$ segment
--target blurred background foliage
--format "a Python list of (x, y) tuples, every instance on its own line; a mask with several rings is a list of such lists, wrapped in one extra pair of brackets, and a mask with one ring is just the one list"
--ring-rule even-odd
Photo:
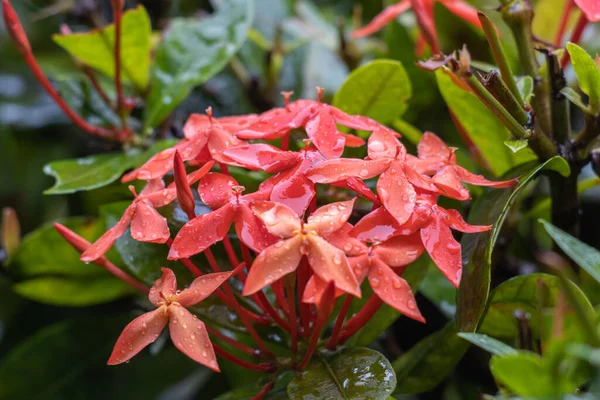
[[(410, 78), (413, 92), (406, 111), (392, 125), (404, 134), (408, 150), (414, 150), (415, 134), (408, 127), (434, 131), (452, 145), (460, 148), (461, 164), (491, 175), (489, 171), (467, 152), (436, 83), (435, 74), (417, 69), (414, 55), (416, 28), (413, 13), (405, 14), (376, 37), (352, 42), (348, 34), (353, 28), (353, 11), (360, 5), (363, 22), (371, 20), (390, 0), (255, 0), (256, 14), (253, 32), (233, 62), (206, 83), (196, 88), (172, 115), (162, 135), (178, 137), (188, 115), (212, 106), (217, 116), (261, 112), (283, 101), (278, 94), (280, 90), (293, 90), (296, 97), (315, 98), (315, 86), (324, 87), (327, 102), (331, 100), (352, 69), (363, 62), (376, 58), (401, 60)], [(252, 375), (212, 374), (170, 348), (155, 357), (144, 353), (134, 364), (112, 369), (103, 367), (107, 352), (130, 315), (120, 310), (136, 309), (135, 301), (124, 298), (86, 307), (65, 307), (46, 305), (18, 295), (12, 291), (10, 269), (2, 269), (0, 279), (0, 380), (0, 399), (16, 399), (10, 393), (27, 393), (30, 398), (81, 399), (206, 399), (256, 380)], [(125, 186), (117, 182), (99, 189), (67, 195), (43, 195), (54, 180), (41, 171), (48, 162), (106, 152), (117, 146), (94, 138), (73, 126), (43, 91), (32, 76), (2, 27), (0, 38), (0, 206), (15, 208), (25, 235), (44, 224), (70, 216), (99, 216), (100, 205), (130, 198)], [(54, 43), (51, 36), (66, 22), (74, 31), (84, 31), (95, 24), (104, 25), (112, 16), (109, 0), (15, 0), (14, 5), (26, 29), (36, 56), (61, 93), (90, 120), (102, 121), (107, 114), (97, 100), (90, 97), (88, 84), (72, 63), (69, 55)], [(373, 345), (392, 360), (426, 336), (442, 328), (455, 311), (454, 289), (435, 276), (428, 275), (421, 287), (419, 306), (428, 319), (427, 326), (402, 318)], [(494, 392), (495, 385), (487, 367), (488, 358), (480, 349), (471, 348), (449, 378), (419, 399), (476, 399), (481, 392)], [(474, 59), (482, 65), (493, 62), (483, 35), (437, 4), (435, 13), (443, 51), (451, 52), (466, 43)], [(207, 0), (126, 0), (128, 10), (141, 3), (148, 11), (154, 32), (167, 28), (172, 17), (199, 17), (213, 9)], [(564, 0), (538, 0), (535, 4), (538, 17), (534, 23), (535, 33), (542, 39), (552, 40)], [(600, 246), (600, 236), (592, 234), (600, 214), (597, 207), (599, 192), (590, 189), (583, 198), (582, 239), (590, 245)], [(531, 221), (517, 224), (510, 247), (524, 260), (531, 256)], [(493, 277), (499, 281), (537, 269), (533, 263), (515, 262), (508, 256)], [(32, 247), (33, 263), (51, 256), (69, 263), (75, 255), (61, 255), (60, 246)], [(596, 24), (587, 29), (581, 45), (593, 54), (600, 49)], [(512, 66), (517, 72), (516, 51), (510, 33), (496, 17)], [(283, 59), (274, 61), (268, 44), (279, 39), (287, 50)], [(499, 6), (492, 0), (476, 0), (475, 5), (484, 10)], [(542, 196), (546, 190), (542, 181), (528, 191)], [(58, 357), (63, 361), (48, 365), (46, 358)], [(271, 67), (281, 64), (281, 74), (274, 74)], [(584, 171), (583, 179), (593, 177), (592, 171)], [(544, 233), (537, 229), (535, 233), (548, 243)], [(543, 196), (526, 198), (526, 202), (538, 201)], [(95, 224), (89, 220), (81, 220), (82, 224)]]

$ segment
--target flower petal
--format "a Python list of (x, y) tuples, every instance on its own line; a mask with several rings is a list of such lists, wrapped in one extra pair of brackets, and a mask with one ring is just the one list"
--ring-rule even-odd
[(426, 249), (434, 262), (441, 271), (455, 287), (458, 287), (462, 272), (461, 247), (459, 243), (455, 240), (449, 228), (437, 213), (433, 213), (430, 222), (422, 228), (420, 232), (422, 241)]
[(269, 201), (258, 201), (251, 205), (251, 207), (254, 213), (264, 224), (269, 233), (278, 237), (287, 238), (291, 237), (294, 231), (301, 229), (301, 221), (295, 211), (285, 205)]
[(300, 249), (302, 243), (302, 239), (301, 235), (296, 235), (286, 240), (280, 241), (269, 247), (259, 254), (254, 261), (250, 269), (244, 285), (243, 294), (245, 296), (252, 295), (267, 286), (280, 279), (284, 276), (296, 270), (302, 257)]
[(107, 363), (109, 365), (116, 365), (128, 361), (146, 347), (157, 339), (169, 320), (169, 317), (164, 306), (153, 311), (144, 314), (138, 317), (127, 325), (117, 340), (111, 355)]
[(275, 108), (260, 115), (258, 119), (248, 126), (237, 132), (237, 137), (245, 140), (256, 139), (273, 140), (281, 137), (287, 133), (290, 129), (289, 126), (296, 115), (297, 110), (288, 110), (285, 108)]
[(388, 6), (380, 13), (368, 24), (362, 28), (357, 30), (352, 33), (352, 37), (359, 38), (371, 35), (381, 29), (386, 25), (397, 18), (401, 14), (411, 8), (411, 0), (404, 0), (398, 3)]
[(585, 14), (587, 19), (592, 22), (596, 22), (600, 20), (600, 3), (596, 0), (574, 0), (577, 5)]
[(415, 299), (411, 289), (407, 282), (399, 276), (383, 262), (376, 257), (373, 262), (368, 275), (370, 285), (376, 295), (388, 305), (410, 318), (424, 323), (425, 319), (420, 312), (417, 307)]
[[(308, 281), (305, 287), (304, 293), (301, 300), (303, 303), (318, 304), (320, 303), (323, 295), (329, 284), (317, 276), (319, 275), (312, 275)], [(346, 293), (341, 290), (335, 287), (334, 294), (335, 299)]]
[(337, 288), (356, 297), (361, 297), (360, 287), (348, 263), (348, 261), (343, 251), (334, 246), (321, 237), (316, 235), (308, 235), (309, 247), (307, 257), (313, 272), (326, 282), (333, 282)]
[(318, 114), (307, 122), (305, 127), (308, 137), (313, 140), (315, 147), (327, 158), (337, 158), (341, 156), (343, 152), (345, 144), (345, 137), (338, 131), (336, 123), (331, 111), (328, 107), (319, 107)]
[(204, 114), (191, 114), (184, 127), (183, 131), (186, 138), (192, 138), (200, 131), (209, 129), (214, 123), (218, 124), (227, 131), (233, 133), (245, 128), (256, 120), (257, 116), (254, 114), (218, 118), (210, 117)]
[(352, 256), (357, 256), (361, 254), (366, 253), (368, 250), (367, 246), (360, 240), (353, 237), (350, 234), (353, 228), (351, 224), (346, 223), (342, 228), (336, 231), (331, 234), (324, 236), (325, 239), (336, 247), (344, 251), (347, 257)]
[(249, 144), (225, 150), (224, 156), (230, 159), (239, 165), (252, 170), (263, 170), (268, 173), (277, 173), (289, 169), (301, 161), (298, 153), (290, 151), (283, 151), (267, 144), (257, 143), (259, 144)]
[(446, 161), (449, 160), (453, 153), (452, 151), (438, 136), (431, 132), (425, 132), (422, 137), (417, 147), (417, 152), (420, 159), (442, 160)]
[(238, 147), (247, 143), (239, 139), (234, 135), (228, 132), (219, 126), (213, 126), (210, 131), (210, 134), (207, 145), (209, 151), (213, 159), (218, 162), (232, 164), (231, 160), (224, 156), (224, 151), (230, 148)]
[(361, 147), (366, 144), (365, 140), (353, 134), (341, 133), (342, 135), (345, 139), (345, 146), (348, 147), (353, 148), (357, 148)]
[(368, 141), (368, 150), (369, 158), (373, 160), (386, 159), (394, 159), (401, 151), (401, 145), (392, 133), (386, 130), (377, 130), (370, 135)]
[(220, 372), (215, 353), (204, 323), (186, 309), (178, 304), (173, 304), (169, 306), (169, 315), (170, 319), (169, 328), (171, 339), (174, 345), (183, 353), (191, 359), (217, 372)]
[(148, 200), (142, 200), (137, 202), (135, 212), (131, 222), (130, 232), (132, 237), (137, 241), (153, 243), (164, 243), (170, 238), (170, 234), (166, 218), (161, 215), (157, 211)]
[(211, 172), (201, 179), (198, 190), (201, 200), (211, 209), (215, 210), (224, 206), (234, 194), (232, 188), (235, 186), (239, 186), (238, 182), (231, 176), (215, 172)]
[(435, 205), (435, 212), (440, 214), (441, 218), (445, 219), (447, 225), (451, 228), (459, 231), (465, 233), (476, 233), (488, 231), (492, 225), (471, 225), (464, 221), (463, 217), (458, 211), (454, 209), (449, 209), (447, 210)]
[(85, 262), (91, 262), (102, 256), (108, 251), (118, 238), (122, 236), (126, 231), (135, 212), (137, 204), (135, 202), (127, 208), (121, 218), (116, 225), (107, 231), (85, 251), (81, 254), (81, 260)]
[(236, 213), (232, 205), (228, 204), (227, 205), (209, 213), (201, 215), (186, 223), (180, 230), (174, 240), (167, 259), (172, 260), (186, 258), (204, 251), (208, 247), (221, 240), (226, 236), (235, 217)]
[(309, 216), (307, 222), (304, 226), (306, 230), (315, 230), (318, 234), (322, 236), (330, 234), (342, 228), (349, 218), (352, 213), (355, 197), (354, 199), (342, 202), (337, 202), (326, 205), (316, 210), (313, 214)]
[(173, 296), (173, 300), (185, 307), (190, 307), (199, 303), (208, 297), (223, 284), (226, 280), (230, 278), (235, 271), (234, 269), (233, 271), (214, 273), (203, 275), (195, 278), (188, 288), (181, 291)]
[(163, 179), (161, 178), (156, 178), (158, 179), (153, 179), (147, 182), (147, 183), (144, 188), (140, 193), (140, 197), (154, 193), (162, 190), (165, 189), (165, 184)]
[(419, 233), (415, 233), (407, 236), (400, 235), (394, 237), (374, 246), (373, 252), (387, 265), (393, 268), (405, 266), (417, 260), (425, 250)]
[(468, 2), (457, 0), (446, 0), (440, 2), (446, 7), (454, 14), (465, 21), (478, 28), (482, 30), (482, 27), (477, 14), (478, 13), (477, 9), (467, 3)]
[(350, 177), (356, 177), (362, 179), (368, 179), (379, 175), (386, 170), (392, 160), (386, 158), (374, 160), (368, 160), (346, 158), (342, 159), (333, 159), (324, 161), (312, 167), (307, 171), (306, 176), (315, 183), (330, 183), (340, 181)]
[(348, 261), (358, 283), (361, 284), (367, 276), (370, 269), (371, 263), (371, 259), (369, 254), (366, 253), (361, 255), (353, 257), (348, 257)]
[(358, 223), (357, 222), (350, 233), (353, 236), (364, 242), (377, 242), (385, 240), (393, 236), (398, 233), (399, 226), (393, 217), (382, 206), (364, 216)]
[(458, 200), (467, 200), (471, 198), (468, 190), (463, 185), (455, 171), (455, 166), (446, 166), (439, 170), (431, 179), (431, 180), (446, 197), (452, 198)]
[(250, 205), (244, 202), (239, 207), (235, 222), (235, 227), (238, 238), (249, 248), (258, 253), (275, 243), (279, 238), (271, 234), (266, 228), (264, 223), (254, 213)]
[(150, 289), (149, 294), (149, 298), (152, 303), (153, 304), (158, 307), (161, 302), (175, 294), (177, 289), (177, 284), (176, 277), (172, 270), (168, 268), (161, 268), (162, 273), (159, 279), (155, 281), (154, 285)]
[(306, 177), (303, 171), (304, 165), (310, 161), (306, 159), (303, 164), (299, 165), (293, 169), (282, 173), (286, 175), (272, 188), (270, 200), (286, 205), (297, 213), (297, 215), (303, 215), (308, 207), (312, 198), (316, 195), (315, 184)]
[(508, 188), (514, 186), (518, 182), (518, 178), (513, 179), (504, 181), (490, 181), (484, 178), (483, 176), (474, 174), (460, 166), (456, 165), (453, 168), (461, 181), (470, 184), (477, 186), (484, 186), (498, 188)]
[(408, 220), (414, 209), (416, 198), (416, 193), (413, 187), (407, 179), (402, 166), (398, 161), (394, 161), (390, 166), (380, 177), (377, 183), (377, 191), (382, 203), (388, 212), (393, 216), (397, 223), (401, 225)]

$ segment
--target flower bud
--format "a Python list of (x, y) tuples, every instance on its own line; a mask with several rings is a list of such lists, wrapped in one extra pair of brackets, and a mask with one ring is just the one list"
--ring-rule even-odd
[(16, 213), (14, 209), (9, 207), (3, 208), (2, 216), (1, 235), (1, 244), (8, 256), (10, 256), (19, 247), (21, 236), (20, 224)]
[(78, 251), (81, 253), (88, 249), (91, 245), (91, 243), (71, 230), (65, 226), (56, 222), (54, 225), (55, 228), (62, 237)]
[(182, 209), (188, 216), (190, 220), (195, 218), (195, 201), (190, 187), (188, 183), (187, 176), (184, 163), (178, 151), (176, 151), (174, 157), (174, 180), (176, 185), (178, 201)]
[(17, 46), (19, 51), (24, 55), (30, 53), (31, 53), (31, 47), (20, 21), (14, 9), (8, 0), (2, 0), (3, 14), (5, 25), (10, 36)]

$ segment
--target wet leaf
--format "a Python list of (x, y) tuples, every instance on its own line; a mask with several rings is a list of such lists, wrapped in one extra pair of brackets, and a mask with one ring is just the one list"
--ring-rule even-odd
[(510, 346), (489, 336), (483, 334), (471, 333), (458, 333), (458, 336), (483, 349), (495, 355), (504, 355), (517, 354), (517, 350)]
[[(559, 280), (556, 276), (540, 273), (515, 277), (501, 284), (492, 291), (487, 311), (481, 322), (478, 332), (501, 338), (514, 338), (518, 333), (517, 321), (514, 316), (516, 309), (532, 315), (529, 321), (535, 337), (540, 337), (540, 323), (541, 319), (539, 307), (538, 292), (537, 287), (542, 282), (546, 292), (544, 299), (546, 309), (555, 306), (561, 289)], [(582, 304), (586, 304), (588, 312), (593, 316), (593, 308), (581, 290), (576, 285), (571, 283), (574, 292)]]
[[(64, 306), (85, 306), (104, 303), (132, 293), (133, 289), (104, 270), (92, 264), (87, 265), (79, 260), (79, 253), (59, 235), (52, 225), (46, 225), (27, 235), (18, 249), (9, 261), (9, 273), (16, 282), (13, 287), (16, 292), (25, 297), (43, 303)], [(98, 221), (81, 218), (71, 218), (60, 222), (88, 240), (93, 240), (103, 232), (103, 224)], [(110, 259), (116, 259), (109, 254)]]
[(514, 153), (516, 153), (521, 150), (527, 147), (528, 145), (528, 140), (507, 140), (503, 143)]
[(387, 359), (376, 351), (364, 348), (354, 348), (330, 355), (319, 355), (314, 358), (304, 372), (300, 373), (289, 383), (287, 390), (290, 400), (305, 400), (329, 398), (334, 399), (360, 400), (364, 399), (383, 400), (387, 399), (396, 386), (396, 378), (392, 367)]
[(456, 324), (449, 322), (444, 328), (421, 340), (408, 351), (393, 362), (393, 367), (396, 372), (398, 383), (395, 393), (421, 393), (432, 389), (445, 379), (454, 369), (468, 348), (469, 343), (457, 336)]
[(525, 351), (519, 351), (518, 353), (504, 356), (496, 356), (492, 358), (490, 365), (491, 371), (497, 381), (514, 393), (518, 395), (538, 398), (547, 397), (554, 398), (559, 393), (572, 393), (578, 386), (569, 379), (569, 375), (563, 374), (552, 370), (549, 362), (537, 354)]
[(173, 19), (163, 41), (156, 51), (155, 61), (151, 71), (151, 88), (143, 123), (146, 128), (158, 125), (188, 96), (193, 88), (205, 82), (225, 67), (244, 42), (253, 20), (254, 12), (253, 0), (224, 0), (213, 15), (202, 20), (177, 18)]
[(89, 156), (84, 158), (55, 161), (44, 166), (44, 173), (54, 177), (56, 181), (55, 185), (43, 193), (48, 194), (66, 194), (84, 190), (91, 190), (105, 186), (115, 181), (127, 170), (139, 166), (156, 153), (174, 144), (171, 139), (154, 143), (148, 150), (142, 151), (135, 149), (125, 152), (118, 152)]
[(335, 95), (333, 105), (350, 114), (359, 114), (369, 117), (386, 124), (399, 117), (407, 109), (407, 102), (412, 96), (411, 82), (402, 64), (398, 61), (384, 60), (375, 60), (353, 71)]
[(441, 313), (445, 315), (448, 318), (454, 318), (456, 310), (456, 297), (457, 289), (452, 284), (441, 272), (438, 267), (432, 267), (427, 269), (427, 274), (421, 284), (419, 290), (426, 298), (437, 306)]
[[(151, 37), (151, 30), (150, 19), (146, 11), (141, 5), (137, 8), (124, 13), (121, 25), (122, 39), (121, 43), (122, 75), (123, 79), (132, 83), (140, 90), (146, 88), (148, 81), (148, 73), (150, 65)], [(67, 35), (54, 35), (53, 40), (76, 58), (112, 78), (115, 76), (114, 50), (115, 34), (115, 26), (111, 24), (105, 28), (85, 33), (78, 33)]]
[(568, 176), (570, 172), (567, 162), (562, 157), (557, 156), (541, 164), (536, 166), (520, 177), (518, 186), (514, 189), (489, 189), (476, 201), (471, 210), (468, 220), (469, 224), (480, 225), (494, 224), (489, 232), (465, 235), (461, 243), (463, 251), (463, 273), (457, 298), (457, 324), (459, 331), (470, 332), (475, 332), (486, 307), (490, 288), (490, 274), (492, 258), (492, 253), (503, 224), (520, 192), (544, 170), (549, 170), (557, 172), (564, 176)]
[(585, 50), (573, 43), (568, 43), (566, 47), (570, 57), (581, 91), (585, 93), (589, 98), (589, 102), (592, 114), (596, 114), (600, 109), (600, 70), (590, 55)]
[(455, 84), (446, 69), (440, 69), (435, 72), (441, 93), (449, 108), (463, 127), (469, 139), (480, 152), (494, 174), (502, 175), (514, 167), (535, 158), (531, 150), (523, 151), (516, 154), (501, 143), (511, 138), (509, 132), (495, 115), (471, 92), (466, 91)]
[[(287, 391), (287, 386), (294, 376), (293, 372), (279, 374), (274, 386), (264, 398), (266, 400), (288, 400), (289, 398)], [(262, 388), (266, 382), (261, 383), (236, 389), (223, 394), (216, 398), (215, 400), (252, 400)]]

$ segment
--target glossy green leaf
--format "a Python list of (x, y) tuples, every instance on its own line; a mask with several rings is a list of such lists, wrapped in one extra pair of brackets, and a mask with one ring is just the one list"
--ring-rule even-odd
[(559, 92), (562, 94), (572, 103), (578, 107), (578, 108), (587, 113), (590, 113), (589, 107), (583, 103), (583, 101), (580, 94), (571, 88), (569, 87), (565, 87)]
[(497, 175), (502, 175), (514, 167), (535, 158), (531, 150), (521, 151), (515, 154), (501, 143), (512, 138), (511, 135), (497, 117), (471, 92), (465, 91), (454, 83), (445, 69), (438, 69), (436, 73), (439, 89), (447, 105), (463, 128), (469, 139), (480, 152), (482, 156), (489, 165), (493, 173)]
[[(361, 329), (349, 339), (349, 344), (354, 347), (366, 346), (370, 344), (400, 317), (401, 313), (384, 303), (370, 320), (368, 324)], [(423, 255), (415, 262), (409, 265), (404, 272), (403, 276), (407, 281), (415, 293), (426, 274), (431, 261), (428, 255)], [(371, 287), (363, 284), (363, 295), (361, 299), (355, 298), (350, 309), (351, 314), (357, 312), (373, 294)]]
[[(514, 338), (518, 333), (517, 321), (514, 317), (514, 311), (519, 310), (531, 314), (530, 323), (534, 337), (540, 337), (540, 315), (538, 293), (538, 285), (543, 284), (546, 294), (544, 298), (545, 307), (550, 308), (556, 305), (561, 288), (559, 279), (555, 276), (541, 273), (535, 273), (516, 277), (504, 282), (494, 289), (491, 294), (487, 311), (481, 322), (478, 332), (501, 338)], [(576, 285), (571, 283), (572, 288), (580, 302), (586, 305), (587, 311), (593, 315), (593, 308), (581, 290)]]
[[(85, 306), (107, 302), (132, 293), (133, 289), (104, 270), (92, 264), (85, 264), (79, 260), (79, 253), (59, 235), (52, 225), (46, 225), (26, 236), (15, 253), (9, 261), (9, 272), (16, 282), (13, 287), (16, 292), (23, 296), (36, 301), (49, 304), (64, 306)], [(60, 222), (88, 240), (92, 240), (99, 236), (103, 230), (103, 224), (96, 221), (83, 218), (72, 218)]]
[(386, 124), (391, 122), (400, 116), (407, 107), (407, 101), (412, 97), (412, 90), (409, 78), (402, 64), (398, 61), (386, 60), (375, 60), (353, 71), (335, 95), (333, 105), (350, 114), (357, 114), (369, 117)]
[(559, 247), (574, 261), (584, 270), (589, 274), (600, 284), (600, 252), (596, 249), (584, 243), (546, 221), (541, 221), (546, 230), (554, 240)]
[[(257, 383), (250, 386), (240, 388), (230, 391), (219, 396), (214, 400), (253, 400), (265, 384), (265, 382)], [(267, 400), (288, 400), (287, 387), (289, 383), (293, 378), (295, 374), (290, 371), (279, 375), (273, 387), (264, 399)]]
[(525, 103), (530, 104), (531, 98), (533, 95), (533, 79), (529, 76), (524, 76), (517, 80), (517, 87), (522, 98), (524, 99)]
[(253, 0), (226, 0), (220, 2), (220, 6), (214, 14), (201, 20), (193, 19), (173, 19), (163, 41), (157, 49), (150, 80), (151, 88), (144, 119), (145, 128), (158, 125), (187, 97), (193, 88), (206, 81), (223, 69), (245, 41), (254, 16), (254, 7)]
[[(148, 74), (150, 63), (151, 39), (151, 28), (150, 19), (145, 9), (141, 5), (136, 9), (123, 13), (121, 28), (122, 35), (121, 44), (122, 76), (124, 80), (133, 83), (139, 90), (143, 90), (148, 85)], [(114, 48), (115, 38), (115, 28), (113, 24), (100, 30), (96, 30), (86, 33), (79, 33), (67, 35), (54, 35), (53, 40), (77, 59), (111, 77), (115, 76)]]
[(459, 331), (470, 332), (475, 332), (486, 307), (490, 288), (490, 275), (493, 250), (503, 224), (520, 192), (544, 170), (549, 170), (557, 172), (564, 176), (569, 176), (570, 170), (567, 161), (557, 156), (541, 164), (536, 166), (520, 177), (516, 188), (503, 190), (489, 189), (474, 203), (469, 216), (469, 223), (477, 225), (494, 224), (489, 232), (465, 235), (461, 243), (463, 251), (463, 260), (468, 260), (464, 266), (457, 299), (457, 313), (456, 318)]
[(568, 43), (566, 47), (568, 52), (579, 83), (580, 88), (589, 98), (589, 102), (592, 113), (595, 114), (600, 110), (600, 70), (590, 55), (585, 50), (573, 43)]
[(568, 375), (562, 374), (558, 371), (552, 371), (548, 362), (538, 355), (534, 353), (524, 351), (520, 351), (516, 354), (493, 357), (490, 364), (491, 371), (497, 381), (512, 392), (521, 396), (528, 396), (539, 398), (546, 396), (553, 398), (560, 393), (571, 393), (577, 388), (576, 384), (570, 380)]
[(323, 354), (314, 357), (306, 370), (300, 373), (289, 383), (287, 391), (291, 400), (343, 399), (352, 400), (361, 400), (365, 399), (378, 400), (386, 400), (393, 391), (396, 385), (396, 376), (388, 360), (382, 355), (376, 351), (364, 348), (354, 348), (330, 355)]
[(139, 166), (156, 153), (174, 144), (171, 139), (154, 143), (148, 150), (144, 151), (133, 149), (127, 152), (118, 152), (95, 155), (77, 159), (54, 161), (44, 166), (44, 173), (54, 177), (56, 181), (55, 185), (43, 193), (48, 194), (64, 194), (73, 193), (82, 190), (90, 190), (105, 186), (115, 181), (127, 170)]
[(527, 147), (528, 145), (528, 140), (508, 140), (503, 143), (514, 153), (516, 153), (521, 150)]
[(395, 393), (421, 393), (432, 389), (445, 379), (454, 369), (469, 347), (469, 343), (457, 336), (456, 324), (449, 322), (444, 328), (421, 340), (408, 351), (393, 362), (393, 367), (396, 373), (398, 383)]
[(504, 355), (517, 354), (517, 350), (510, 346), (489, 336), (483, 334), (473, 333), (464, 333), (460, 332), (458, 336), (483, 349), (495, 355)]
[(431, 263), (430, 266), (427, 270), (427, 274), (420, 285), (419, 290), (426, 298), (437, 306), (440, 312), (450, 319), (454, 318), (456, 310), (456, 296), (457, 290), (447, 278), (442, 274), (440, 270)]

